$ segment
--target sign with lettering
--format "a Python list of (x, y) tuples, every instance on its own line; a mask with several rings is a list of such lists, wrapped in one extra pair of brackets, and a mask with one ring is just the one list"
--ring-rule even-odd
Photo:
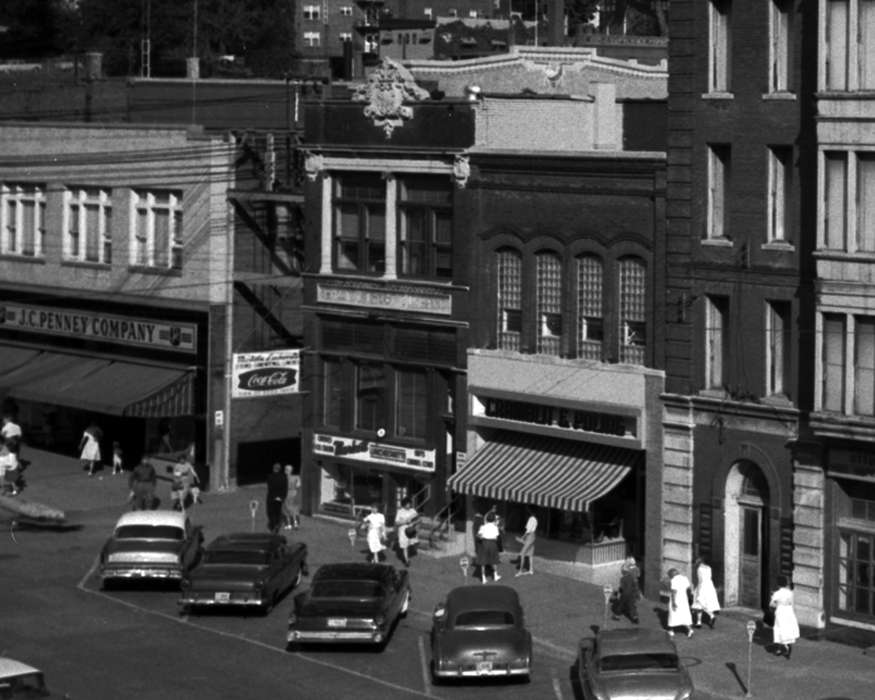
[(356, 439), (344, 436), (337, 436), (315, 433), (314, 437), (313, 450), (318, 455), (337, 456), (363, 462), (389, 464), (413, 470), (432, 473), (435, 471), (435, 460), (436, 450), (429, 449), (414, 448)]
[(418, 286), (398, 284), (387, 285), (364, 282), (358, 280), (349, 282), (343, 281), (321, 282), (317, 284), (317, 302), (362, 307), (369, 309), (380, 309), (444, 315), (452, 315), (452, 300), (449, 292)]
[(232, 398), (241, 398), (296, 393), (300, 391), (300, 349), (287, 349), (266, 352), (238, 353), (233, 354), (232, 373), (233, 377), (232, 388)]
[(141, 317), (117, 315), (99, 312), (4, 302), (0, 300), (0, 329), (20, 331), (101, 341), (131, 346), (147, 347), (193, 353), (197, 351), (197, 328), (195, 324), (170, 322)]

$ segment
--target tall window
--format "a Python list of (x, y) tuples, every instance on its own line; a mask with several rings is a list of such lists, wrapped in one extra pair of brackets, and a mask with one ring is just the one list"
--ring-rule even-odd
[(304, 32), (303, 37), (305, 47), (315, 48), (321, 46), (321, 36), (319, 32)]
[(452, 187), (448, 178), (406, 177), (399, 181), (399, 237), (398, 246), (400, 261), (400, 274), (404, 276), (452, 278)]
[(858, 153), (856, 163), (856, 241), (858, 250), (869, 252), (875, 251), (875, 153)]
[(729, 238), (728, 216), (728, 200), (731, 164), (731, 150), (728, 144), (713, 144), (708, 147), (708, 193), (706, 230), (706, 237), (710, 239), (724, 239)]
[(848, 90), (848, 64), (850, 43), (849, 30), (849, 10), (850, 0), (828, 0), (826, 7), (827, 12), (826, 23), (826, 89), (831, 90)]
[(792, 65), (793, 61), (792, 50), (793, 22), (794, 17), (793, 10), (794, 0), (772, 0), (770, 11), (770, 66), (769, 89), (772, 92), (792, 91)]
[(824, 240), (826, 249), (845, 250), (847, 243), (846, 230), (847, 226), (848, 184), (848, 154), (841, 152), (826, 152), (824, 156)]
[(875, 416), (875, 318), (869, 317), (856, 317), (854, 328), (854, 415)]
[(345, 175), (337, 180), (334, 203), (335, 214), (334, 219), (334, 270), (366, 273), (382, 273), (385, 267), (386, 203), (386, 184), (380, 175), (367, 173)]
[(822, 358), (822, 409), (827, 411), (844, 412), (845, 364), (845, 332), (846, 320), (844, 316), (836, 314), (824, 314), (823, 319)]
[(792, 147), (782, 146), (772, 146), (768, 150), (768, 241), (787, 241), (790, 231), (790, 190), (792, 182)]
[(3, 184), (0, 188), (0, 253), (8, 255), (17, 255), (39, 257), (43, 256), (43, 244), (45, 225), (45, 214), (46, 202), (44, 185), (28, 184)]
[(728, 354), (729, 322), (729, 298), (720, 296), (708, 296), (706, 300), (705, 328), (706, 350), (706, 387), (712, 389), (721, 389), (727, 384), (726, 365)]
[(875, 252), (875, 153), (865, 152), (853, 153), (835, 151), (823, 153), (823, 231), (822, 246), (830, 250)]
[(641, 259), (634, 257), (625, 257), (618, 261), (619, 271), (620, 343), (619, 358), (621, 362), (644, 364), (647, 337), (646, 316), (646, 266)]
[(320, 16), (320, 6), (313, 4), (303, 6), (303, 19), (311, 21), (315, 21), (319, 20)]
[(522, 309), (521, 305), (522, 289), (522, 258), (518, 251), (505, 248), (496, 252), (497, 303), (498, 313), (498, 348), (512, 350), (520, 350), (520, 338), (522, 327)]
[(131, 253), (131, 265), (178, 270), (182, 268), (183, 230), (182, 193), (175, 191), (135, 191), (132, 197), (132, 219), (133, 231)]
[(709, 77), (708, 92), (730, 92), (731, 85), (731, 0), (710, 0), (709, 5), (710, 44), (709, 49)]
[(862, 90), (875, 90), (875, 0), (858, 0), (858, 34), (857, 61), (859, 74), (858, 79), (858, 87)]
[[(870, 616), (875, 615), (875, 535), (867, 532), (860, 532), (842, 529), (840, 533), (838, 551), (838, 584), (837, 588), (838, 608), (844, 611)], [(869, 501), (870, 507), (875, 504)]]
[(577, 259), (577, 309), (578, 332), (577, 356), (586, 359), (601, 360), (603, 355), (604, 327), (603, 294), (603, 265), (600, 259), (592, 255), (584, 255)]
[(93, 188), (70, 188), (65, 191), (64, 258), (70, 260), (110, 264), (111, 260), (112, 226), (111, 190)]
[(372, 363), (359, 363), (356, 368), (356, 405), (355, 426), (359, 429), (375, 431), (386, 426), (386, 373), (382, 364)]
[(322, 425), (337, 428), (341, 428), (342, 412), (342, 403), (344, 392), (342, 369), (342, 362), (336, 359), (324, 358), (322, 384), (323, 391), (322, 404)]
[(426, 435), (427, 393), (427, 376), (424, 370), (403, 370), (399, 369), (395, 371), (396, 387), (396, 407), (395, 432), (398, 437), (424, 439)]
[(789, 395), (791, 384), (790, 378), (791, 322), (791, 303), (784, 301), (773, 301), (767, 302), (766, 315), (766, 334), (767, 340), (766, 349), (767, 353), (766, 362), (767, 373), (766, 382), (766, 395)]
[(539, 353), (558, 355), (560, 351), (562, 334), (562, 264), (561, 259), (557, 254), (549, 252), (541, 252), (535, 255), (536, 264), (537, 322), (538, 322), (537, 349)]
[(825, 89), (836, 91), (875, 89), (875, 0), (828, 0), (826, 5), (825, 60)]

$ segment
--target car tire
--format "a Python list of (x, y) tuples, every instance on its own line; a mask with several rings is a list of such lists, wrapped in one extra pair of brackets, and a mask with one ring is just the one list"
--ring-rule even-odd
[(400, 610), (400, 616), (405, 617), (408, 612), (411, 599), (411, 594), (409, 590), (405, 593), (405, 598), (402, 604)]

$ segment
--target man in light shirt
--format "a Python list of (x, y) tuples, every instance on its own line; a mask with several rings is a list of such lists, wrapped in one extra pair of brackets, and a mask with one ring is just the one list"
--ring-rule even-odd
[[(534, 573), (533, 566), (533, 562), (535, 543), (535, 535), (538, 522), (530, 506), (527, 510), (529, 516), (526, 523), (524, 533), (518, 540), (522, 545), (519, 557), (519, 567), (516, 576), (531, 575)], [(528, 569), (526, 570), (525, 564), (528, 557)]]

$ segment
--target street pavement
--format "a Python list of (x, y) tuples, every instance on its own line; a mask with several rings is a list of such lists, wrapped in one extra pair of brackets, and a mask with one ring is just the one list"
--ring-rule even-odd
[[(867, 700), (875, 695), (875, 654), (860, 647), (823, 640), (812, 635), (797, 642), (790, 661), (767, 652), (772, 630), (759, 626), (752, 645), (748, 642), (746, 623), (755, 617), (751, 611), (731, 608), (720, 614), (714, 629), (697, 629), (692, 639), (678, 635), (675, 640), (697, 690), (696, 698), (744, 698), (750, 672), (750, 696), (778, 700)], [(561, 576), (536, 571), (540, 562), (535, 558), (536, 575), (516, 577), (510, 563), (500, 566), (501, 582), (518, 589), (535, 642), (536, 666), (539, 655), (566, 661), (571, 674), (578, 642), (598, 626), (632, 626), (628, 621), (606, 618), (603, 588)], [(24, 456), (32, 462), (26, 474), (28, 485), (22, 496), (64, 510), (73, 525), (83, 514), (98, 511), (122, 514), (127, 508), (127, 474), (112, 476), (108, 468), (89, 478), (74, 458), (25, 447)], [(263, 484), (218, 492), (204, 492), (204, 503), (191, 509), (192, 520), (204, 526), (207, 541), (224, 532), (266, 529)], [(424, 552), (413, 558), (410, 568), (416, 614), (427, 616), (448, 590), (464, 583), (477, 583), (473, 578), (465, 579), (457, 557), (446, 557)], [(310, 553), (311, 573), (320, 562), (364, 559), (365, 540), (348, 541), (349, 523), (304, 516), (300, 531), (285, 534), (306, 542)], [(642, 627), (660, 628), (665, 606), (658, 601), (643, 600), (639, 607)], [(169, 482), (160, 482), (158, 492), (165, 507), (169, 504)], [(253, 519), (250, 506), (255, 501), (259, 503)], [(388, 561), (397, 563), (390, 552)]]

